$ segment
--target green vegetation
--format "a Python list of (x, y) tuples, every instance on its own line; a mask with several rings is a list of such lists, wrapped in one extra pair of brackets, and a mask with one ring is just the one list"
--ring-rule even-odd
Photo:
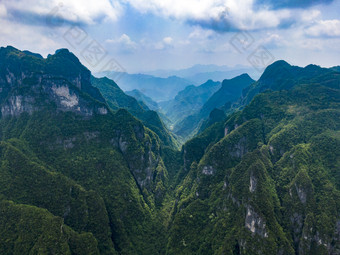
[[(260, 80), (246, 89), (238, 107), (242, 109), (226, 116), (218, 109), (211, 113), (211, 120), (201, 132), (184, 144), (181, 151), (176, 150), (176, 144), (155, 113), (144, 108), (133, 98), (124, 94), (114, 82), (105, 78), (95, 79), (75, 56), (66, 50), (61, 50), (45, 59), (35, 54), (22, 52), (11, 47), (0, 48), (0, 82), (1, 92), (0, 148), (0, 254), (7, 254), (202, 254), (206, 255), (229, 254), (340, 254), (340, 75), (334, 70), (311, 66), (301, 69), (280, 61), (267, 68)], [(283, 73), (281, 67), (293, 73)]]
[(142, 121), (145, 126), (149, 128), (157, 134), (165, 146), (169, 146), (173, 148), (178, 148), (179, 144), (176, 139), (168, 130), (163, 123), (159, 116), (157, 112), (149, 110), (145, 105), (141, 105), (136, 99), (131, 96), (126, 95), (118, 86), (115, 82), (105, 77), (100, 79), (93, 77), (91, 79), (93, 86), (99, 89), (103, 96), (106, 100), (111, 109), (116, 110), (121, 108), (126, 109), (133, 115), (137, 118)]
[[(203, 122), (208, 118), (210, 113), (216, 108), (222, 108), (222, 109), (230, 107), (231, 103), (235, 103), (242, 94), (242, 90), (246, 88), (251, 85), (255, 81), (250, 78), (248, 74), (243, 74), (232, 79), (222, 81), (221, 87), (219, 87), (211, 81), (209, 81), (205, 84), (201, 85), (198, 89), (202, 87), (206, 89), (202, 91), (208, 90), (207, 95), (208, 93), (209, 97), (203, 97), (204, 99), (197, 109), (193, 108), (194, 111), (189, 115), (184, 115), (185, 118), (179, 119), (174, 127), (173, 132), (187, 140), (210, 125), (209, 122)], [(177, 108), (170, 111), (176, 112)], [(211, 124), (213, 124), (215, 120), (211, 120)], [(182, 113), (176, 113), (180, 115)], [(190, 110), (192, 109), (190, 106)]]
[[(222, 126), (215, 124), (198, 136), (187, 142), (184, 148), (187, 161), (191, 167), (178, 186), (176, 194), (179, 198), (176, 215), (170, 233), (168, 249), (170, 254), (328, 254), (337, 254), (340, 250), (340, 241), (337, 230), (339, 226), (339, 165), (340, 91), (333, 79), (337, 74), (332, 74), (309, 84), (297, 85), (290, 89), (273, 92), (268, 91), (257, 96), (242, 111), (232, 114)], [(203, 230), (189, 223), (184, 230), (181, 226), (199, 215), (198, 221), (204, 226)], [(214, 142), (217, 136), (211, 130), (222, 132), (224, 126), (225, 136)], [(211, 137), (203, 143), (202, 137)], [(190, 241), (199, 240), (198, 244)], [(197, 207), (198, 203), (205, 206)]]
[(193, 85), (188, 86), (183, 90), (178, 93), (175, 98), (167, 102), (162, 102), (162, 109), (168, 118), (175, 124), (190, 115), (197, 113), (207, 101), (221, 86), (221, 82), (216, 82), (209, 80), (198, 87)]
[(97, 248), (97, 242), (93, 235), (85, 232), (77, 233), (65, 224), (62, 218), (54, 216), (46, 210), (36, 207), (28, 205), (16, 204), (10, 201), (0, 200), (0, 250), (1, 254), (87, 254), (100, 254)]

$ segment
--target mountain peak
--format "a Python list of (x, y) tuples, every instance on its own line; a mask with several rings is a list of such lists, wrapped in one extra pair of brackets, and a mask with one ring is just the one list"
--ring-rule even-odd
[(292, 67), (289, 63), (283, 60), (279, 60), (275, 62), (270, 65), (265, 69), (264, 74), (267, 72), (271, 72), (276, 70), (284, 68), (288, 68)]
[(261, 76), (259, 80), (264, 81), (262, 80), (272, 79), (273, 75), (274, 76), (280, 77), (286, 73), (290, 73), (293, 67), (290, 64), (283, 60), (279, 60), (275, 62), (267, 67)]
[(312, 64), (310, 64), (308, 65), (304, 68), (306, 71), (318, 71), (322, 68), (318, 65)]
[(67, 53), (67, 54), (71, 52), (66, 48), (59, 48), (61, 49), (57, 49), (55, 52), (55, 54), (62, 53)]
[(251, 83), (255, 81), (246, 73), (245, 73), (243, 74), (242, 74), (231, 79), (227, 79), (223, 80), (222, 85), (222, 87), (227, 86), (229, 86), (229, 84), (234, 84), (236, 82), (240, 82)]
[[(71, 52), (67, 49), (66, 48), (63, 48), (56, 50), (54, 55), (49, 55), (48, 58), (54, 57), (52, 58), (62, 58), (70, 60), (76, 64), (78, 65), (82, 65), (81, 64), (78, 58)], [(83, 67), (87, 69), (85, 66)]]
[(5, 47), (0, 47), (0, 50), (13, 51), (20, 51), (14, 47), (10, 45), (9, 45)]
[(44, 59), (43, 58), (40, 54), (31, 52), (32, 51), (25, 50), (21, 52), (25, 53), (27, 55), (35, 57), (40, 59)]
[(239, 77), (240, 78), (252, 79), (253, 80), (249, 75), (248, 73), (244, 73), (236, 77), (235, 78)]

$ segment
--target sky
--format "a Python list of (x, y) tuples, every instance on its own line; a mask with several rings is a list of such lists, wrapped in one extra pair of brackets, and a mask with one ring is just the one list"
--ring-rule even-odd
[(21, 50), (27, 50), (39, 53), (45, 57), (61, 48), (67, 48), (80, 58), (81, 62), (91, 70), (95, 72), (107, 70), (124, 71), (131, 73), (143, 72), (160, 69), (177, 69), (186, 68), (198, 64), (213, 64), (234, 67), (239, 65), (252, 67), (259, 72), (263, 71), (264, 67), (276, 60), (284, 59), (291, 64), (301, 66), (315, 64), (327, 67), (340, 65), (340, 0), (195, 0), (12, 0), (0, 0), (0, 46), (11, 45)]

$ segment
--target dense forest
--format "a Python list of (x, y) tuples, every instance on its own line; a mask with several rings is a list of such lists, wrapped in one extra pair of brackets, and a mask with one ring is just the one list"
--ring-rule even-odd
[[(46, 58), (8, 46), (0, 48), (0, 243), (0, 254), (169, 254), (235, 255), (240, 254), (293, 254), (340, 254), (340, 68), (323, 68), (313, 65), (302, 67), (293, 66), (282, 60), (269, 65), (256, 82), (246, 74), (220, 82), (209, 81), (199, 86), (189, 86), (161, 107), (136, 92), (127, 94), (110, 78), (96, 78), (68, 49), (61, 49)], [(175, 121), (175, 129), (171, 130), (168, 124)]]

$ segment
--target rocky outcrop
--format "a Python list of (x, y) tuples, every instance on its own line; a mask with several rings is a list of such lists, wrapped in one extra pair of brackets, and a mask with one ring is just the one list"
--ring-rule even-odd
[(259, 216), (251, 206), (247, 205), (246, 208), (245, 226), (252, 234), (256, 234), (262, 237), (266, 238), (268, 237), (268, 233), (266, 230), (266, 224), (263, 218)]
[[(56, 54), (45, 59), (27, 55), (11, 47), (1, 48), (0, 61), (1, 68), (0, 75), (0, 98), (3, 99), (1, 107), (1, 112), (3, 117), (10, 116), (17, 116), (24, 112), (31, 114), (35, 111), (53, 103), (61, 111), (71, 111), (86, 117), (96, 114), (104, 115), (109, 113), (108, 107), (100, 102), (105, 102), (98, 90), (91, 85), (91, 74), (89, 70), (84, 67), (74, 55), (67, 50), (59, 50)], [(89, 99), (88, 95), (99, 102)], [(7, 58), (13, 58), (9, 62)], [(13, 56), (17, 56), (16, 60)]]
[(249, 190), (251, 193), (255, 192), (257, 184), (257, 180), (253, 174), (251, 174), (250, 177), (250, 183)]
[(1, 114), (3, 117), (10, 116), (17, 116), (25, 112), (29, 113), (30, 115), (34, 110), (35, 112), (36, 108), (34, 105), (35, 101), (33, 97), (27, 96), (18, 95), (14, 95), (9, 98), (8, 99), (6, 103), (1, 106)]

